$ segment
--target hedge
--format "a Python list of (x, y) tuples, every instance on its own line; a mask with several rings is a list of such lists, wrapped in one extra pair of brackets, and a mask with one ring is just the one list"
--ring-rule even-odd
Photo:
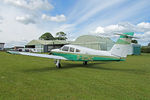
[(150, 53), (150, 46), (142, 46), (141, 51), (143, 53)]

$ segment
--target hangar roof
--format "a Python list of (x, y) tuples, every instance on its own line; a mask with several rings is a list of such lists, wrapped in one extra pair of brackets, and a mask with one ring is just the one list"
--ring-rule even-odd
[(63, 40), (34, 40), (30, 41), (27, 45), (37, 45), (42, 44), (43, 45), (56, 44), (68, 44), (70, 42)]
[(74, 45), (78, 45), (86, 47), (93, 49), (100, 50), (110, 50), (114, 44), (114, 43), (110, 38), (106, 37), (97, 36), (93, 35), (85, 35), (78, 37), (72, 44)]
[(85, 35), (78, 37), (74, 42), (73, 44), (84, 43), (88, 44), (86, 43), (94, 43), (92, 42), (101, 43), (105, 42), (103, 43), (108, 42), (112, 43), (113, 42), (110, 38), (106, 37), (97, 36), (93, 35)]

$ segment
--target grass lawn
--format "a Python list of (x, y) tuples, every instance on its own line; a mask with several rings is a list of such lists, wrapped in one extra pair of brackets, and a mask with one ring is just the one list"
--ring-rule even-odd
[(83, 67), (82, 62), (61, 61), (63, 68), (59, 69), (55, 68), (54, 60), (45, 58), (32, 57), (20, 55), (12, 55), (4, 52), (0, 52), (0, 100), (150, 100), (150, 54), (143, 54), (140, 56), (128, 56), (127, 60), (122, 62), (91, 62), (87, 65)]

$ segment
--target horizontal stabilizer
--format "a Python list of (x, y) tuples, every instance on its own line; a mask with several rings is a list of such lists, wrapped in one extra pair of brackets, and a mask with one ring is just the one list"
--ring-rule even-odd
[(130, 35), (118, 33), (115, 33), (115, 35), (125, 36), (127, 38), (134, 38), (138, 39), (140, 38), (136, 37)]

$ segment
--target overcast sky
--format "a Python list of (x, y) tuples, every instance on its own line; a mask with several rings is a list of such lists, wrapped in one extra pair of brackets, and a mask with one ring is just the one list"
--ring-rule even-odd
[(7, 47), (15, 45), (23, 45), (31, 40), (36, 39), (45, 32), (51, 32), (55, 37), (55, 33), (59, 31), (63, 31), (67, 33), (69, 40), (73, 40), (81, 35), (88, 34), (104, 36), (110, 36), (114, 41), (114, 33), (131, 32), (135, 32), (135, 35), (141, 39), (138, 39), (139, 43), (143, 45), (147, 45), (150, 40), (150, 0), (0, 0), (0, 42), (5, 42)]

